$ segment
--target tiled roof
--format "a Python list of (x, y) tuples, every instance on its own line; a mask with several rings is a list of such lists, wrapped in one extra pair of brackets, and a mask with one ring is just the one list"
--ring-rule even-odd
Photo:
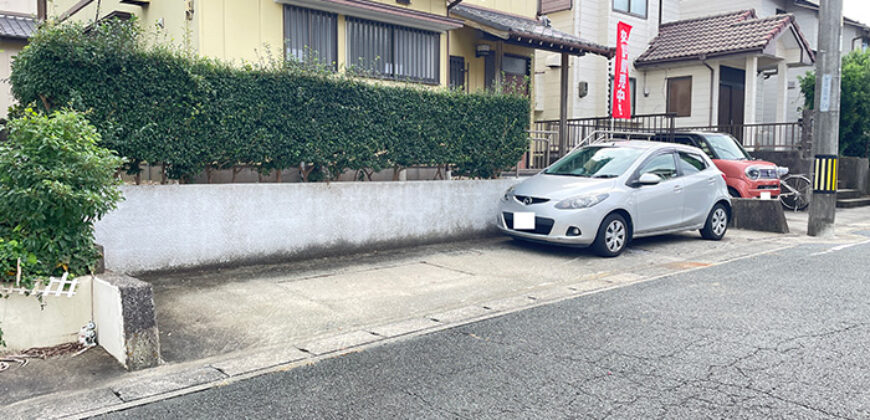
[(450, 13), (456, 16), (506, 33), (514, 42), (535, 41), (530, 46), (540, 49), (555, 50), (567, 52), (587, 52), (608, 57), (612, 57), (615, 53), (615, 49), (597, 44), (555, 29), (538, 20), (485, 8), (460, 4), (451, 9)]
[[(791, 25), (796, 25), (792, 14), (779, 15), (760, 19), (756, 17), (754, 10), (745, 10), (730, 13), (668, 23), (661, 26), (659, 35), (651, 41), (650, 46), (635, 62), (638, 67), (660, 63), (693, 60), (746, 52), (760, 52), (779, 34)], [(798, 36), (805, 49), (812, 53), (798, 29)]]
[(0, 13), (0, 38), (6, 38), (27, 39), (32, 35), (36, 28), (36, 24), (33, 18), (29, 17), (14, 15), (9, 15)]

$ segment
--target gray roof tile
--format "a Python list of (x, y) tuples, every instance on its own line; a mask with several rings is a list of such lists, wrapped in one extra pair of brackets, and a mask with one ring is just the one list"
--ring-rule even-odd
[[(746, 10), (668, 23), (661, 26), (659, 35), (652, 40), (648, 48), (634, 63), (638, 67), (661, 63), (692, 60), (744, 52), (762, 51), (779, 33), (794, 24), (794, 16), (789, 14), (779, 15), (760, 19), (756, 17), (754, 10)], [(810, 50), (803, 36), (798, 34), (806, 49)]]
[(490, 27), (499, 31), (507, 32), (513, 38), (524, 38), (543, 42), (548, 45), (553, 44), (557, 49), (561, 47), (611, 57), (616, 51), (612, 48), (603, 46), (555, 29), (538, 20), (485, 8), (460, 4), (451, 9), (451, 14)]
[(27, 39), (32, 35), (36, 28), (36, 24), (33, 18), (24, 16), (0, 14), (0, 37), (22, 39)]

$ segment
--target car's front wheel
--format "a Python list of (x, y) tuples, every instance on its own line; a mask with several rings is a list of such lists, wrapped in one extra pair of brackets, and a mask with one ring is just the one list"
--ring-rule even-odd
[(727, 230), (728, 224), (728, 214), (724, 205), (720, 203), (715, 205), (708, 216), (706, 223), (703, 229), (700, 230), (702, 237), (709, 240), (721, 240), (724, 236)]
[(593, 251), (600, 256), (605, 257), (615, 257), (621, 254), (625, 249), (630, 239), (628, 226), (623, 216), (614, 213), (606, 217), (599, 227), (595, 241), (592, 247)]

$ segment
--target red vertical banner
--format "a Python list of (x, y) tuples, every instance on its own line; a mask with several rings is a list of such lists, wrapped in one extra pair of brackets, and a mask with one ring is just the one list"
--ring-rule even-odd
[(632, 114), (631, 105), (629, 70), (630, 63), (629, 58), (629, 47), (628, 45), (629, 37), (632, 27), (624, 22), (619, 22), (617, 28), (616, 62), (613, 87), (612, 110), (612, 117), (618, 119), (630, 119)]

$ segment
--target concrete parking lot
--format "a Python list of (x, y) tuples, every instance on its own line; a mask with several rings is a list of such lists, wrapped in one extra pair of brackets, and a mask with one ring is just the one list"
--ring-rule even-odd
[[(439, 319), (447, 317), (472, 316), (486, 308), (508, 309), (584, 291), (612, 287), (681, 271), (705, 267), (816, 239), (805, 237), (806, 213), (790, 213), (792, 234), (783, 235), (737, 230), (731, 230), (722, 242), (703, 241), (697, 232), (636, 240), (622, 257), (615, 259), (600, 258), (586, 250), (531, 244), (504, 238), (430, 246), (273, 266), (209, 272), (156, 276), (145, 279), (154, 284), (164, 359), (168, 362), (180, 362), (267, 345), (293, 345), (299, 347), (314, 338), (362, 330), (407, 319)], [(861, 228), (866, 210), (840, 211), (841, 230), (838, 241), (863, 240), (848, 233)]]

